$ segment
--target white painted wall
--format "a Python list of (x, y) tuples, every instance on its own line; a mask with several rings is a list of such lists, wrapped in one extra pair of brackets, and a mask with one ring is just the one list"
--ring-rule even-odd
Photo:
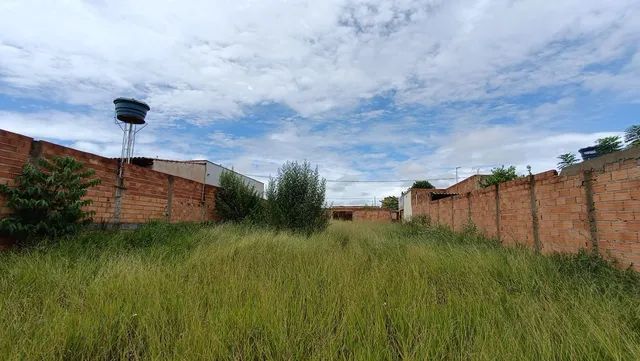
[[(164, 173), (196, 181), (202, 183), (203, 181), (207, 184), (220, 187), (220, 176), (225, 171), (233, 171), (229, 169), (208, 161), (195, 161), (191, 162), (185, 161), (172, 161), (155, 159), (151, 169)], [(253, 187), (261, 197), (264, 197), (264, 185), (263, 183), (234, 171), (234, 172), (242, 177), (245, 183)]]
[(399, 208), (403, 210), (403, 221), (406, 220), (410, 220), (412, 216), (412, 204), (411, 193), (411, 189), (409, 189), (406, 193), (401, 196), (400, 205), (401, 203), (403, 207)]
[(264, 197), (264, 184), (256, 180), (214, 163), (207, 161), (206, 164), (206, 183), (211, 185), (220, 186), (220, 178), (221, 174), (225, 171), (232, 171), (242, 177), (244, 182), (249, 185), (253, 187), (258, 193), (262, 197)]

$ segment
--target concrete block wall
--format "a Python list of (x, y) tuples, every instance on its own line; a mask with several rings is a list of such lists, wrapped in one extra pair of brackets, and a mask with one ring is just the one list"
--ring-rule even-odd
[(434, 222), (459, 231), (470, 221), (487, 237), (499, 239), (505, 245), (523, 245), (544, 253), (557, 252), (577, 252), (582, 249), (591, 250), (618, 261), (621, 267), (632, 267), (640, 271), (640, 147), (620, 152), (592, 162), (584, 162), (565, 171), (560, 176), (553, 170), (482, 189), (475, 188), (478, 179), (466, 180), (445, 190), (446, 193), (458, 193), (457, 195), (432, 201), (430, 195), (412, 199), (413, 216), (426, 215)]
[[(125, 165), (123, 180), (118, 180), (118, 161), (44, 141), (35, 141), (31, 138), (0, 129), (0, 182), (12, 185), (26, 162), (39, 157), (50, 158), (54, 156), (71, 156), (96, 172), (95, 176), (102, 181), (99, 185), (88, 190), (86, 197), (94, 202), (86, 209), (97, 212), (93, 217), (94, 223), (111, 224), (115, 225), (144, 223), (153, 220), (160, 220), (174, 222), (195, 222), (216, 220), (215, 209), (215, 200), (217, 187), (170, 175), (134, 165)], [(0, 216), (7, 215), (10, 211), (6, 206), (6, 201), (0, 198)]]

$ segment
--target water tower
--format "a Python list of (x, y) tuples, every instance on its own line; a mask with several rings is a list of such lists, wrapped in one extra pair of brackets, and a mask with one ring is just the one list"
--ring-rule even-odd
[[(114, 100), (115, 108), (115, 116), (114, 121), (123, 130), (123, 136), (121, 158), (121, 163), (130, 163), (134, 151), (136, 134), (146, 126), (145, 117), (150, 108), (146, 103), (130, 98), (125, 98), (119, 97)], [(120, 170), (120, 176), (122, 176), (122, 171), (123, 167), (121, 165)]]

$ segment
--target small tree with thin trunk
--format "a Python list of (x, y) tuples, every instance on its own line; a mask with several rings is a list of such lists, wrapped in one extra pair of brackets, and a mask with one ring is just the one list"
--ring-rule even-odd
[(571, 165), (578, 163), (579, 161), (577, 157), (574, 153), (566, 153), (559, 155), (557, 158), (560, 160), (557, 165), (560, 170), (561, 170)]

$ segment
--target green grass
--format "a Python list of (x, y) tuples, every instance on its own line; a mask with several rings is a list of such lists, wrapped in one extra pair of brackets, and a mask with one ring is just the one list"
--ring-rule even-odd
[(522, 249), (508, 249), (470, 234), (456, 235), (442, 229), (362, 223), (334, 223), (325, 232), (307, 237), (237, 226), (194, 226), (154, 224), (132, 232), (90, 232), (53, 246), (0, 254), (0, 358), (12, 360), (49, 359), (80, 360), (148, 359), (165, 360), (279, 359), (298, 360), (358, 359), (461, 360), (543, 360), (566, 359), (593, 360), (640, 360), (640, 283), (635, 273), (616, 270), (600, 260), (584, 254), (576, 256), (541, 256)]

